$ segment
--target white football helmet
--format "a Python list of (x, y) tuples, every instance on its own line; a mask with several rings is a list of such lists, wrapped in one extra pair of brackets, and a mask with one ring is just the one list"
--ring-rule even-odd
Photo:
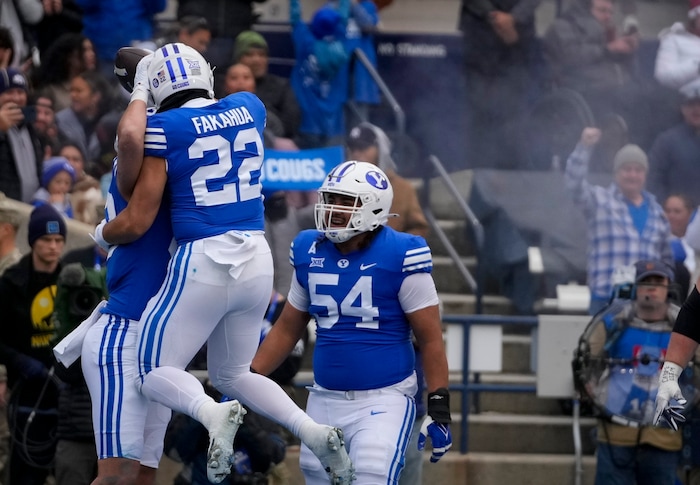
[[(371, 231), (382, 225), (386, 225), (393, 198), (393, 189), (385, 173), (375, 165), (366, 162), (348, 161), (334, 167), (326, 177), (322, 185), (318, 190), (318, 202), (315, 206), (315, 221), (317, 230), (323, 232), (328, 239), (335, 243), (342, 243), (359, 234)], [(342, 205), (329, 203), (329, 194), (335, 194), (354, 198), (353, 205)], [(346, 225), (342, 227), (333, 225), (333, 218), (341, 213), (350, 215)]]
[(191, 47), (181, 43), (171, 43), (163, 46), (156, 50), (148, 71), (148, 76), (150, 84), (150, 89), (157, 109), (161, 106), (164, 100), (173, 94), (186, 90), (201, 89), (207, 91), (210, 98), (214, 97), (214, 87), (213, 73), (208, 63), (200, 53)]

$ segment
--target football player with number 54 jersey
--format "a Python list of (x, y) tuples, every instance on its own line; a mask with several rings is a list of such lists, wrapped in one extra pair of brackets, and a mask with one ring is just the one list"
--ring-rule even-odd
[[(431, 275), (432, 261), (430, 249), (422, 237), (395, 231), (386, 225), (394, 192), (385, 173), (374, 164), (349, 160), (332, 169), (319, 190), (319, 202), (315, 205), (316, 230), (302, 231), (292, 243), (290, 258), (294, 271), (288, 299), (280, 317), (263, 342), (251, 365), (256, 372), (267, 374), (280, 364), (302, 334), (311, 316), (316, 321), (316, 341), (313, 359), (314, 385), (309, 388), (307, 411), (315, 420), (343, 429), (349, 453), (355, 467), (358, 483), (396, 483), (401, 471), (415, 416), (414, 396), (417, 388), (411, 332), (415, 335), (422, 353), (428, 392), (428, 415), (422, 424), (418, 447), (422, 449), (428, 436), (432, 441), (432, 462), (437, 462), (451, 446), (447, 361), (442, 336), (436, 289)], [(307, 448), (302, 447), (300, 462), (307, 484), (324, 484), (324, 468)]]
[(158, 111), (147, 119), (144, 147), (145, 157), (129, 204), (118, 216), (96, 230), (95, 238), (110, 244), (126, 244), (138, 239), (151, 225), (162, 201), (168, 200), (176, 248), (160, 291), (149, 301), (140, 320), (138, 336), (138, 388), (150, 399), (199, 420), (208, 430), (210, 438), (207, 466), (208, 480), (218, 484), (230, 473), (234, 437), (246, 411), (236, 400), (218, 404), (205, 393), (202, 384), (184, 368), (206, 342), (209, 379), (221, 393), (242, 401), (258, 413), (287, 427), (315, 452), (326, 468), (325, 481), (344, 485), (352, 481), (353, 472), (340, 429), (318, 424), (302, 411), (274, 381), (250, 371), (272, 289), (273, 268), (270, 248), (265, 240), (260, 175), (263, 158), (262, 135), (267, 114), (261, 101), (252, 93), (236, 93), (218, 101), (213, 98), (213, 76), (210, 67), (198, 51), (177, 42), (163, 46), (155, 52), (148, 68), (149, 90)]

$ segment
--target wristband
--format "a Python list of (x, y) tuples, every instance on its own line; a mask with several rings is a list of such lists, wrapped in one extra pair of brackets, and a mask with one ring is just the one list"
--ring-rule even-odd
[(669, 361), (665, 361), (659, 378), (659, 384), (662, 384), (666, 382), (677, 382), (683, 370), (681, 366), (673, 362)]
[(136, 85), (133, 90), (130, 97), (130, 103), (134, 101), (138, 100), (142, 101), (147, 104), (148, 103), (149, 93), (148, 89), (141, 85)]
[(447, 424), (451, 422), (450, 407), (450, 398), (449, 391), (445, 388), (438, 388), (437, 390), (428, 394), (427, 405), (427, 413), (436, 423)]

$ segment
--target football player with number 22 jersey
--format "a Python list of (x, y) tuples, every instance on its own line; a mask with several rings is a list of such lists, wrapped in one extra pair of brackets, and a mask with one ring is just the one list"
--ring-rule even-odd
[(242, 401), (257, 413), (283, 424), (313, 450), (325, 469), (325, 483), (349, 484), (354, 473), (340, 429), (315, 423), (272, 379), (250, 372), (250, 364), (258, 345), (261, 327), (272, 290), (273, 267), (270, 249), (263, 235), (263, 204), (260, 179), (263, 151), (262, 135), (266, 117), (265, 105), (252, 93), (237, 93), (220, 100), (213, 99), (213, 75), (204, 57), (191, 48), (179, 43), (162, 46), (155, 52), (147, 71), (149, 87), (157, 112), (147, 119), (144, 162), (128, 206), (116, 218), (97, 228), (95, 238), (106, 244), (125, 244), (137, 240), (150, 226), (166, 193), (177, 246), (161, 288), (146, 306), (140, 321), (138, 340), (138, 387), (146, 397), (199, 420), (208, 430), (210, 438), (207, 464), (208, 480), (218, 484), (230, 473), (234, 437), (246, 411), (237, 400), (217, 403), (205, 393), (201, 382), (184, 369), (200, 348), (207, 343), (207, 365), (210, 382), (223, 394)]
[[(316, 341), (313, 359), (314, 385), (309, 388), (307, 411), (314, 419), (343, 429), (350, 457), (355, 466), (358, 483), (396, 483), (401, 471), (415, 416), (414, 396), (417, 388), (411, 331), (415, 336), (422, 353), (428, 392), (428, 415), (423, 422), (418, 446), (422, 449), (428, 436), (432, 441), (432, 462), (438, 461), (451, 446), (447, 361), (442, 336), (436, 289), (431, 275), (432, 261), (430, 249), (422, 237), (396, 231), (386, 225), (394, 192), (385, 173), (374, 164), (349, 160), (332, 169), (319, 190), (319, 202), (315, 205), (316, 230), (302, 231), (291, 244), (290, 259), (294, 272), (287, 304), (253, 360), (253, 369), (264, 374), (271, 373), (291, 350), (312, 316), (316, 324)], [(323, 465), (303, 446), (300, 461), (307, 485), (324, 483)]]

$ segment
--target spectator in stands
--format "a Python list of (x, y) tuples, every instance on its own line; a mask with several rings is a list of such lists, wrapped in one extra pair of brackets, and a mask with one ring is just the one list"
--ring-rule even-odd
[(351, 3), (350, 15), (346, 29), (346, 50), (352, 56), (351, 67), (352, 77), (351, 98), (355, 103), (362, 121), (370, 121), (370, 107), (380, 104), (380, 95), (378, 87), (366, 68), (352, 53), (358, 48), (367, 58), (373, 67), (377, 69), (377, 55), (374, 40), (374, 35), (379, 23), (379, 16), (377, 7), (373, 0), (356, 0)]
[[(0, 321), (0, 363), (6, 365), (8, 372), (8, 385), (13, 389), (9, 418), (13, 436), (17, 443), (32, 443), (31, 447), (13, 446), (10, 461), (9, 483), (13, 485), (43, 485), (49, 472), (48, 466), (54, 458), (58, 387), (51, 371), (54, 361), (51, 343), (57, 331), (53, 318), (55, 286), (61, 269), (60, 256), (65, 245), (66, 227), (64, 219), (49, 204), (33, 209), (28, 224), (28, 240), (31, 251), (0, 277), (0, 313), (4, 316)], [(27, 422), (32, 408), (38, 411), (31, 422)]]
[(0, 70), (0, 190), (9, 198), (29, 203), (39, 186), (43, 153), (40, 141), (35, 132), (33, 126), (24, 119), (23, 108), (27, 107), (28, 84), (24, 75), (18, 70), (14, 68)]
[(302, 21), (302, 14), (299, 0), (290, 0), (290, 16), (296, 61), (291, 74), (291, 84), (301, 109), (301, 125), (299, 129), (299, 146), (303, 148), (313, 148), (341, 144), (345, 133), (345, 125), (343, 108), (347, 98), (349, 78), (348, 69), (349, 56), (344, 46), (345, 40), (345, 27), (349, 14), (350, 0), (341, 0), (338, 9), (327, 5), (317, 10), (308, 25)]
[[(20, 223), (20, 216), (18, 212), (3, 202), (5, 197), (0, 195), (0, 277), (10, 267), (17, 263), (21, 258), (21, 254), (16, 244), (16, 236)], [(0, 477), (5, 477), (6, 464), (9, 458), (10, 442), (9, 443), (10, 433), (7, 418), (7, 407), (9, 396), (9, 390), (7, 387), (7, 370), (4, 365), (0, 364)], [(1, 478), (0, 483), (3, 483)]]
[(192, 47), (202, 54), (206, 52), (211, 41), (211, 30), (205, 17), (185, 16), (178, 21), (179, 27), (176, 41)]
[(10, 66), (13, 59), (14, 53), (14, 42), (10, 30), (4, 27), (0, 27), (0, 69), (6, 69)]
[(685, 239), (686, 232), (691, 219), (694, 215), (694, 207), (690, 199), (683, 194), (671, 194), (664, 202), (663, 207), (670, 226), (672, 236), (671, 245), (674, 261), (675, 282), (680, 286), (680, 298), (687, 296), (691, 288), (692, 275), (695, 273), (696, 265), (695, 252)]
[(65, 33), (80, 33), (83, 29), (83, 25), (82, 21), (83, 13), (81, 9), (77, 4), (76, 0), (41, 0), (45, 8), (43, 19), (33, 28), (33, 33), (36, 40), (36, 46), (41, 54), (45, 53), (55, 41)]
[[(673, 271), (667, 264), (656, 260), (642, 260), (635, 263), (634, 299), (601, 316), (601, 323), (589, 339), (591, 356), (630, 359), (631, 363), (626, 365), (609, 364), (610, 376), (605, 389), (600, 392), (605, 396), (603, 404), (610, 412), (630, 418), (642, 426), (623, 425), (598, 418), (595, 484), (630, 483), (641, 485), (675, 485), (682, 444), (682, 432), (653, 426), (654, 401), (659, 370), (659, 359), (663, 359), (676, 318), (680, 309), (678, 305), (669, 301), (669, 287), (674, 281)], [(636, 371), (628, 373), (624, 370), (633, 367)], [(645, 357), (652, 360), (648, 363), (643, 362)]]
[(54, 111), (58, 112), (69, 107), (71, 102), (70, 93), (71, 82), (78, 74), (96, 69), (96, 57), (92, 41), (80, 33), (67, 33), (58, 38), (46, 52), (42, 53), (42, 65), (38, 71), (34, 84), (43, 92), (47, 93), (54, 101)]
[(0, 197), (0, 277), (4, 273), (6, 269), (20, 261), (21, 254), (16, 244), (16, 237), (20, 224), (20, 216), (18, 212), (4, 203), (4, 197)]
[(649, 153), (650, 162), (649, 183), (650, 191), (662, 199), (673, 193), (683, 193), (690, 197), (694, 205), (700, 204), (700, 187), (693, 181), (700, 179), (700, 78), (684, 86), (680, 90), (682, 97), (680, 109), (683, 120), (674, 126), (659, 134), (654, 141)]
[(566, 12), (552, 23), (545, 34), (543, 41), (546, 55), (550, 63), (554, 83), (559, 87), (569, 88), (581, 94), (589, 105), (595, 118), (600, 120), (612, 113), (620, 115), (628, 127), (630, 141), (647, 150), (654, 136), (669, 124), (669, 112), (665, 95), (654, 85), (645, 81), (639, 74), (637, 60), (640, 38), (639, 32), (619, 33), (614, 21), (615, 10), (613, 0), (576, 0)]
[(663, 30), (659, 33), (660, 43), (656, 55), (654, 77), (661, 85), (676, 90), (693, 81), (700, 79), (700, 0), (690, 0), (690, 5), (687, 22), (676, 22), (670, 27)]
[[(238, 63), (229, 67), (226, 74), (224, 90), (224, 96), (241, 91), (256, 93), (257, 89), (256, 82), (251, 69), (246, 64)], [(275, 112), (268, 109), (266, 124), (264, 132), (264, 142), (267, 147), (278, 149), (298, 150), (298, 148), (291, 139), (285, 137), (285, 130), (282, 122)]]
[(216, 68), (214, 72), (215, 80), (215, 87), (223, 84), (226, 71), (232, 63), (238, 62), (234, 55), (234, 41), (240, 33), (251, 29), (256, 22), (258, 17), (253, 8), (255, 3), (263, 3), (268, 0), (178, 0), (177, 19), (187, 16), (205, 17), (211, 29), (211, 42), (207, 50), (206, 59)]
[(43, 148), (43, 158), (47, 159), (54, 155), (58, 152), (59, 142), (58, 128), (56, 122), (53, 98), (48, 93), (43, 92), (33, 95), (33, 104), (35, 111), (35, 119), (32, 124), (40, 141)]
[(396, 164), (391, 156), (391, 142), (382, 129), (368, 122), (363, 122), (350, 131), (346, 143), (348, 154), (348, 160), (364, 161), (376, 165), (385, 172), (394, 190), (394, 198), (390, 209), (390, 213), (399, 215), (388, 219), (387, 225), (398, 231), (406, 232), (424, 237), (428, 235), (429, 227), (419, 202), (416, 190), (411, 183), (396, 172)]
[(535, 12), (541, 0), (462, 0), (459, 27), (464, 40), (465, 82), (469, 88), (465, 89), (466, 103), (468, 148), (467, 158), (470, 167), (505, 168), (515, 168), (517, 157), (512, 144), (514, 129), (520, 122), (539, 93), (541, 73), (537, 72), (542, 62), (538, 60), (535, 24)]
[(86, 171), (91, 172), (93, 166), (99, 164), (102, 152), (102, 148), (98, 136), (97, 129), (98, 123), (113, 110), (113, 101), (112, 96), (113, 92), (105, 78), (98, 71), (85, 71), (74, 78), (71, 82), (71, 106), (56, 113), (56, 122), (62, 139), (76, 143), (87, 156)]
[(38, 189), (34, 196), (32, 203), (36, 207), (48, 204), (50, 205), (65, 218), (73, 218), (73, 211), (69, 194), (75, 181), (75, 172), (71, 164), (63, 157), (53, 157), (43, 162), (42, 175), (42, 187)]
[(613, 161), (614, 181), (607, 187), (593, 185), (587, 181), (589, 159), (594, 147), (600, 139), (601, 133), (598, 128), (586, 127), (582, 132), (580, 140), (568, 158), (565, 173), (566, 188), (570, 191), (576, 203), (582, 208), (588, 224), (588, 247), (587, 282), (591, 296), (589, 311), (594, 314), (608, 303), (612, 294), (612, 276), (615, 269), (643, 259), (660, 260), (672, 266), (671, 235), (669, 224), (656, 197), (644, 189), (649, 164), (646, 154), (638, 146), (629, 144), (619, 149)]
[(94, 46), (99, 67), (105, 77), (110, 80), (114, 79), (113, 72), (114, 57), (120, 47), (134, 45), (154, 49), (154, 16), (166, 9), (167, 0), (128, 0), (112, 1), (90, 0), (75, 0), (83, 11), (84, 35), (90, 39)]
[(31, 38), (25, 37), (25, 27), (38, 24), (42, 19), (44, 15), (44, 3), (37, 0), (14, 0), (0, 2), (0, 27), (5, 27), (10, 31), (14, 42), (14, 46), (13, 50), (14, 54), (10, 66), (26, 72), (31, 62)]
[(71, 203), (73, 211), (73, 218), (87, 224), (96, 225), (103, 217), (98, 218), (99, 208), (103, 208), (105, 202), (101, 193), (100, 182), (85, 171), (85, 159), (84, 155), (76, 143), (66, 142), (60, 148), (58, 152), (58, 156), (66, 158), (73, 168), (75, 172), (75, 180), (71, 192)]
[(611, 90), (617, 87), (628, 86), (635, 76), (635, 55), (639, 46), (639, 34), (618, 35), (614, 21), (615, 10), (612, 0), (583, 0), (573, 3), (567, 11), (550, 25), (544, 37), (544, 46), (550, 62), (555, 83), (559, 86), (570, 88), (585, 95), (592, 90)]
[(271, 113), (277, 116), (282, 123), (284, 131), (282, 136), (295, 140), (298, 134), (298, 129), (301, 119), (301, 115), (298, 101), (288, 79), (269, 73), (268, 45), (262, 35), (253, 31), (245, 31), (238, 35), (234, 47), (234, 62), (247, 65), (251, 70), (255, 79), (256, 86), (255, 90), (256, 94), (266, 106), (269, 115)]

